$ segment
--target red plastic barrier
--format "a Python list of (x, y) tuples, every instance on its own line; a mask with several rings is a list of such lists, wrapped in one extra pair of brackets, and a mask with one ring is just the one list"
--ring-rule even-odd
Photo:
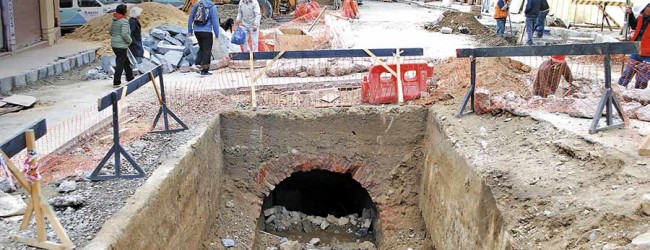
[(294, 20), (299, 18), (303, 20), (304, 21), (312, 21), (316, 19), (320, 13), (320, 7), (318, 3), (312, 1), (312, 2), (300, 4), (296, 6), (296, 10), (294, 16)]
[[(398, 101), (397, 90), (397, 78), (390, 73), (381, 65), (373, 65), (369, 72), (369, 76), (365, 76), (362, 85), (362, 103), (383, 104), (394, 103)], [(403, 90), (403, 96), (405, 101), (419, 98), (422, 92), (426, 92), (426, 86), (427, 80), (433, 76), (433, 67), (424, 62), (420, 63), (401, 64), (401, 74)], [(388, 67), (397, 72), (397, 64), (388, 64)]]
[(349, 18), (354, 18), (358, 15), (359, 11), (358, 9), (358, 5), (355, 0), (345, 0), (343, 4), (342, 11), (343, 16)]

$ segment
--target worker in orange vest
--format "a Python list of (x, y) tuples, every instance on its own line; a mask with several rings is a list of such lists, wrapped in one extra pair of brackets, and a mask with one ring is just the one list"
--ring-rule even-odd
[(503, 36), (505, 29), (506, 24), (506, 20), (508, 16), (509, 6), (509, 0), (498, 0), (497, 4), (495, 7), (494, 19), (496, 20), (497, 26), (497, 33), (499, 37), (503, 37)]

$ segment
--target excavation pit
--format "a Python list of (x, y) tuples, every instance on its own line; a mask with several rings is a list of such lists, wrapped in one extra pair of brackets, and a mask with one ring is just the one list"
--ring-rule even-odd
[[(279, 246), (310, 249), (509, 249), (511, 245), (490, 189), (455, 150), (431, 110), (417, 106), (367, 107), (265, 111), (236, 111), (220, 114), (205, 128), (205, 132), (177, 152), (177, 157), (164, 162), (118, 213), (105, 223), (98, 235), (86, 248), (92, 249), (125, 248), (224, 249), (234, 243), (233, 249), (265, 249)], [(312, 238), (319, 238), (320, 242), (311, 245)], [(321, 229), (322, 221), (328, 221), (327, 226)]]

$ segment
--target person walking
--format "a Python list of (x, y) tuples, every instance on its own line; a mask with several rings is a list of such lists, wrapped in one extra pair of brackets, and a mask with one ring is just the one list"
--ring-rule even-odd
[(490, 4), (490, 0), (483, 0), (482, 3), (482, 8), (485, 13), (489, 13)]
[(528, 0), (524, 11), (526, 18), (525, 23), (525, 27), (527, 38), (526, 45), (533, 45), (533, 35), (535, 27), (535, 23), (540, 13), (541, 5), (541, 0)]
[(139, 21), (139, 17), (144, 9), (137, 7), (133, 7), (130, 12), (129, 24), (131, 33), (132, 42), (129, 48), (131, 52), (140, 64), (144, 55), (144, 51), (142, 43), (141, 29), (141, 25)]
[(211, 75), (209, 71), (210, 67), (212, 46), (213, 46), (213, 33), (214, 35), (214, 39), (218, 39), (220, 25), (219, 21), (217, 8), (211, 0), (199, 0), (193, 7), (188, 19), (188, 33), (191, 37), (192, 33), (197, 39), (199, 46), (199, 51), (194, 64), (199, 65), (199, 73), (204, 76)]
[[(244, 47), (244, 52), (258, 52), (259, 29), (261, 16), (259, 3), (257, 1), (249, 0), (240, 0), (238, 8), (238, 14), (236, 20), (238, 25), (242, 26), (246, 33), (248, 37)], [(248, 38), (250, 38), (252, 43), (252, 49), (248, 42)]]
[(537, 76), (535, 79), (533, 87), (533, 95), (540, 96), (545, 98), (550, 95), (554, 95), (557, 90), (562, 77), (564, 77), (566, 81), (570, 83), (573, 82), (573, 77), (570, 69), (568, 65), (565, 60), (565, 56), (561, 55), (553, 55), (550, 59), (543, 62), (540, 66), (538, 70)]
[(496, 20), (497, 28), (497, 34), (499, 37), (503, 37), (506, 25), (506, 20), (508, 16), (509, 6), (509, 0), (498, 0), (497, 4), (495, 7), (494, 19)]
[(639, 13), (637, 17), (634, 15), (631, 7), (626, 7), (626, 13), (628, 20), (629, 27), (635, 31), (630, 41), (637, 42), (641, 41), (641, 46), (640, 53), (630, 55), (630, 60), (627, 62), (621, 77), (618, 82), (619, 85), (626, 87), (634, 76), (637, 75), (637, 80), (635, 84), (635, 88), (640, 89), (645, 89), (647, 86), (649, 69), (648, 71), (648, 63), (650, 63), (650, 32), (647, 28), (650, 23), (650, 3), (648, 3), (637, 13)]
[(130, 62), (128, 58), (128, 49), (132, 41), (129, 23), (126, 18), (126, 13), (127, 9), (126, 5), (121, 4), (116, 7), (116, 11), (113, 15), (113, 19), (109, 33), (111, 37), (111, 46), (116, 58), (116, 66), (113, 81), (113, 86), (118, 88), (121, 84), (121, 80), (122, 72), (125, 72), (127, 82), (133, 80), (134, 78)]
[(535, 24), (535, 28), (536, 38), (542, 38), (544, 33), (545, 24), (546, 18), (550, 10), (550, 7), (547, 1), (548, 0), (541, 0), (540, 8), (540, 12), (536, 20)]
[(272, 18), (273, 8), (269, 0), (257, 0), (259, 5), (263, 7), (264, 9), (264, 16), (267, 18)]

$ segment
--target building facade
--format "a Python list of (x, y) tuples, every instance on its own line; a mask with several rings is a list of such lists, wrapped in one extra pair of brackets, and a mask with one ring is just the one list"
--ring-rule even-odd
[(61, 36), (59, 24), (59, 0), (0, 0), (0, 52), (14, 52), (36, 45), (47, 44), (52, 45)]

